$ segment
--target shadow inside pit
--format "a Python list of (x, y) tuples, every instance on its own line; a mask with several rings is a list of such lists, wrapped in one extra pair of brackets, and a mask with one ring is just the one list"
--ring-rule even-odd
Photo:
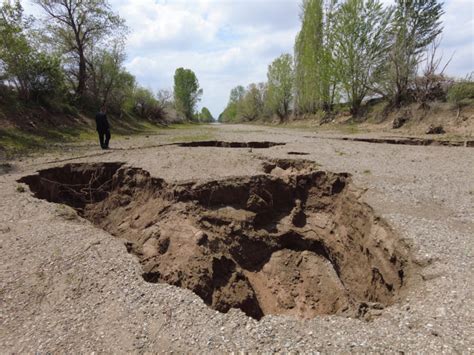
[(286, 154), (291, 155), (308, 155), (311, 153), (303, 152), (297, 152), (291, 151)]

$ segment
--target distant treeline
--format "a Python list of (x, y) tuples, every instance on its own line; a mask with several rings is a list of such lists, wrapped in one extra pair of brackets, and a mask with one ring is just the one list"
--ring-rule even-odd
[(196, 113), (196, 106), (202, 94), (197, 78), (191, 70), (180, 68), (176, 70), (174, 90), (161, 90), (156, 93), (139, 85), (134, 76), (125, 69), (125, 41), (128, 30), (123, 19), (114, 13), (106, 0), (33, 0), (42, 11), (44, 21), (40, 21), (32, 16), (26, 16), (19, 1), (4, 1), (0, 8), (0, 103), (7, 103), (13, 101), (20, 103), (37, 104), (50, 109), (67, 113), (74, 113), (80, 111), (94, 111), (106, 103), (109, 110), (121, 117), (136, 116), (158, 121), (167, 120), (213, 120), (209, 110), (204, 107), (201, 113)]
[(447, 97), (458, 104), (467, 99), (474, 99), (474, 86), (471, 78), (457, 81), (445, 76), (441, 60), (436, 54), (442, 29), (441, 17), (443, 13), (442, 3), (435, 0), (397, 0), (394, 6), (383, 6), (379, 0), (303, 0), (301, 8), (301, 29), (296, 37), (293, 55), (283, 54), (269, 65), (266, 83), (251, 84), (246, 88), (238, 86), (231, 90), (228, 105), (218, 118), (223, 122), (235, 122), (278, 117), (282, 122), (292, 116), (302, 116), (320, 114), (324, 117), (342, 106), (354, 116), (363, 115), (364, 103), (372, 99), (380, 99), (387, 103), (387, 108), (396, 108), (411, 102), (418, 102), (423, 105), (432, 100), (446, 100)]

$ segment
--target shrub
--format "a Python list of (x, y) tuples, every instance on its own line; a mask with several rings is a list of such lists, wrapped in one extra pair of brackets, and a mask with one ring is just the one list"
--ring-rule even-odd
[(448, 101), (458, 106), (463, 106), (473, 102), (474, 100), (474, 81), (470, 80), (464, 80), (454, 84), (448, 91), (447, 97)]

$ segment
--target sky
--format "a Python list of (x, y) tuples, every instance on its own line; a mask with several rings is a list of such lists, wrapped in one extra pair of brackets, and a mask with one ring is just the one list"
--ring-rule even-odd
[[(172, 89), (174, 71), (179, 67), (193, 69), (204, 91), (200, 107), (207, 106), (215, 118), (222, 112), (228, 101), (230, 90), (237, 85), (247, 86), (249, 83), (266, 81), (266, 74), (268, 66), (275, 58), (284, 53), (293, 53), (293, 49), (295, 37), (300, 28), (300, 0), (109, 0), (113, 10), (125, 19), (130, 31), (127, 42), (127, 59), (125, 65), (130, 72), (135, 75), (139, 84), (155, 91), (159, 89)], [(464, 77), (474, 70), (474, 0), (445, 0), (444, 31), (439, 51), (447, 61), (454, 53), (453, 59), (445, 72), (451, 76)], [(22, 1), (27, 12), (36, 12), (30, 1)], [(383, 0), (387, 5), (394, 0)]]

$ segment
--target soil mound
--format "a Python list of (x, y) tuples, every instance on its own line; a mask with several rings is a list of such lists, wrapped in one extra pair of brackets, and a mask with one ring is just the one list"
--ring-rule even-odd
[(143, 268), (143, 278), (150, 282), (166, 283), (192, 290), (209, 306), (222, 312), (236, 307), (257, 320), (267, 314), (281, 314), (304, 318), (325, 314), (339, 314), (349, 316), (367, 316), (374, 309), (381, 309), (393, 303), (405, 285), (410, 261), (407, 247), (397, 238), (385, 222), (375, 216), (370, 206), (361, 202), (348, 174), (317, 171), (310, 161), (279, 160), (263, 164), (265, 174), (249, 177), (237, 177), (216, 181), (171, 184), (152, 176), (146, 171), (117, 163), (75, 164), (44, 170), (19, 180), (29, 185), (36, 197), (72, 206), (85, 218), (115, 236), (126, 239), (127, 250), (138, 257)]

